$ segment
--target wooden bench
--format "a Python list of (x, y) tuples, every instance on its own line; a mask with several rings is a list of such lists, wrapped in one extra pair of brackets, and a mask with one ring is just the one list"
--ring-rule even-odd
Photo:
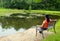
[[(52, 28), (54, 29), (54, 34), (55, 32), (56, 34), (55, 25), (57, 21), (52, 21), (49, 25), (47, 31)], [(36, 37), (37, 35), (37, 31), (39, 31), (38, 27), (36, 25)], [(44, 38), (44, 37), (43, 33), (41, 33), (43, 38)]]

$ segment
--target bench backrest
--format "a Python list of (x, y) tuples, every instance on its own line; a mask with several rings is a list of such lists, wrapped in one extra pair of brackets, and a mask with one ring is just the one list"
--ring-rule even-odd
[(53, 26), (54, 28), (57, 21), (52, 21), (54, 22), (49, 23), (48, 29), (52, 28)]
[[(54, 21), (50, 23), (48, 27), (48, 31), (50, 28), (53, 28), (55, 33), (56, 33), (55, 26), (55, 25), (57, 21)], [(36, 37), (37, 35), (37, 30), (38, 30), (36, 26)], [(43, 33), (42, 36), (43, 38)]]

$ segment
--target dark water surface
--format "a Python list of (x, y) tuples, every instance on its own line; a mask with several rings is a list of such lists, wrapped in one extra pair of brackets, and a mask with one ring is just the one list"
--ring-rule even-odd
[[(44, 15), (38, 14), (29, 14), (31, 15), (27, 14), (21, 14), (15, 15), (13, 14), (9, 16), (0, 16), (0, 37), (8, 35), (17, 33), (18, 32), (23, 32), (27, 29), (31, 28), (32, 26), (41, 25), (44, 19)], [(51, 19), (60, 19), (60, 16), (54, 15), (49, 15)]]
[[(14, 27), (16, 30), (21, 29), (19, 28), (23, 28), (27, 29), (33, 26), (40, 25), (41, 25), (43, 20), (44, 20), (44, 15), (38, 14), (29, 14), (31, 15), (27, 14), (22, 14), (15, 16), (17, 15), (12, 14), (11, 16), (1, 16), (0, 19), (0, 23), (2, 23), (2, 27), (5, 28), (12, 28), (10, 26)], [(60, 16), (54, 15), (50, 15), (50, 18), (55, 19), (59, 19), (60, 17)]]

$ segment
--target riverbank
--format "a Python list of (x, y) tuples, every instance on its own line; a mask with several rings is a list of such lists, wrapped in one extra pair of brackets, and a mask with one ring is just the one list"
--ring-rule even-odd
[(0, 16), (8, 16), (15, 13), (31, 13), (36, 14), (34, 13), (41, 14), (51, 14), (56, 15), (60, 15), (60, 11), (53, 11), (41, 10), (29, 10), (31, 11), (27, 10), (22, 10), (14, 9), (10, 9), (0, 8)]
[[(36, 35), (36, 28), (31, 28), (25, 31), (26, 32), (18, 33), (11, 35), (3, 37), (0, 37), (0, 41), (41, 41), (43, 39), (40, 33), (37, 33), (37, 38)], [(50, 32), (44, 31), (44, 36), (45, 38), (50, 35), (54, 33)]]

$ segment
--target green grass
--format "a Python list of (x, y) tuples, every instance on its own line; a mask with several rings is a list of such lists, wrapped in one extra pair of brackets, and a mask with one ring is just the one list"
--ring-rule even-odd
[(58, 33), (54, 34), (53, 34), (44, 39), (43, 41), (60, 41), (60, 20), (59, 20), (56, 25), (56, 32)]
[(10, 14), (17, 13), (22, 13), (23, 11), (23, 10), (11, 9), (0, 9), (0, 16), (9, 16)]
[[(0, 16), (9, 16), (11, 14), (16, 13), (29, 13), (27, 12), (32, 13), (44, 14), (51, 14), (60, 15), (60, 11), (52, 11), (40, 10), (22, 10), (14, 9), (10, 9), (0, 8)], [(24, 11), (25, 11), (26, 12), (24, 12)]]

